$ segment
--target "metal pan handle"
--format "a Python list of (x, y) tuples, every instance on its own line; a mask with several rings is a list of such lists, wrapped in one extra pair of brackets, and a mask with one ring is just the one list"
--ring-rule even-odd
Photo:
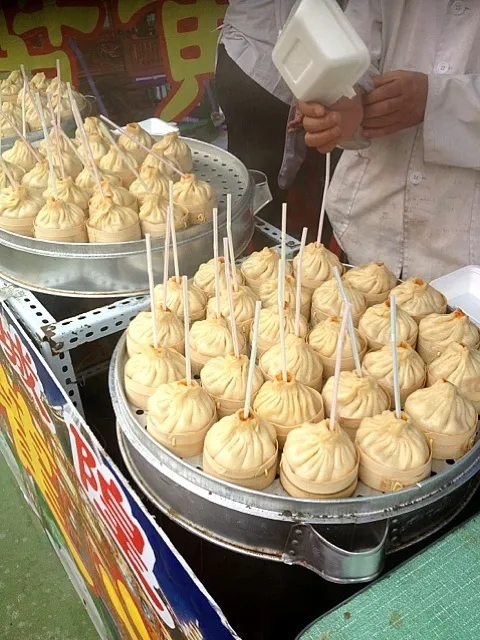
[(389, 520), (384, 520), (366, 524), (330, 525), (314, 527), (308, 524), (292, 525), (282, 559), (287, 564), (297, 564), (305, 567), (318, 574), (326, 580), (340, 584), (347, 584), (369, 582), (376, 578), (381, 572), (384, 566), (385, 550), (389, 528)]
[(268, 204), (273, 200), (272, 195), (268, 183), (267, 175), (260, 171), (251, 169), (249, 172), (251, 177), (255, 184), (253, 203), (253, 213), (255, 216)]

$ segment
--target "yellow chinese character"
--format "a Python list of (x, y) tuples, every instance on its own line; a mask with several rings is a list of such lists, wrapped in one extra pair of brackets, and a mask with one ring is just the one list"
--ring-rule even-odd
[(181, 4), (176, 0), (166, 0), (161, 7), (164, 40), (168, 59), (169, 75), (173, 83), (167, 102), (159, 116), (167, 121), (180, 118), (200, 100), (203, 90), (202, 82), (205, 77), (213, 73), (216, 47), (218, 38), (217, 26), (225, 14), (225, 5), (220, 5), (212, 0), (207, 3), (203, 0), (187, 5)]
[(152, 12), (155, 8), (156, 3), (151, 0), (117, 0), (117, 13), (119, 21), (123, 24), (127, 24), (132, 18), (136, 13), (145, 8), (149, 5), (152, 5)]
[(22, 38), (17, 35), (9, 34), (3, 11), (0, 11), (0, 49), (6, 52), (7, 56), (0, 59), (0, 70), (7, 72), (19, 69), (20, 64), (24, 64), (27, 69), (44, 69), (55, 68), (57, 57), (62, 65), (62, 74), (65, 79), (71, 79), (70, 62), (67, 54), (63, 51), (59, 50), (52, 53), (35, 55), (35, 56), (30, 55), (29, 51)]
[(14, 32), (19, 35), (41, 27), (47, 30), (49, 40), (52, 45), (56, 47), (61, 47), (63, 40), (63, 35), (62, 30), (65, 28), (83, 33), (91, 33), (97, 27), (100, 16), (100, 8), (92, 6), (83, 6), (80, 2), (78, 7), (66, 6), (57, 7), (55, 0), (44, 0), (43, 4), (43, 8), (33, 12), (24, 12), (20, 11), (16, 14), (13, 25)]

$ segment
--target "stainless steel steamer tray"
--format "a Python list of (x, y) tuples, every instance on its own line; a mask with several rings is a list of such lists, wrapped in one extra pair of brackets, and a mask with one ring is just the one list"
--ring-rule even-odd
[(478, 484), (480, 442), (466, 455), (455, 462), (434, 461), (434, 472), (431, 477), (412, 487), (395, 493), (383, 494), (360, 484), (354, 498), (329, 500), (296, 499), (287, 495), (277, 479), (272, 486), (261, 492), (242, 488), (207, 475), (202, 470), (202, 456), (186, 460), (179, 459), (155, 441), (141, 425), (146, 423), (144, 413), (129, 405), (124, 392), (123, 373), (126, 355), (124, 334), (117, 346), (111, 361), (109, 385), (111, 398), (117, 421), (120, 447), (129, 471), (144, 494), (172, 519), (198, 535), (230, 549), (272, 560), (281, 560), (289, 564), (300, 564), (335, 582), (361, 582), (373, 579), (382, 569), (385, 552), (400, 549), (420, 540), (446, 524), (463, 508)]
[[(144, 241), (139, 241), (111, 244), (59, 243), (27, 238), (0, 229), (0, 276), (16, 285), (39, 292), (75, 297), (120, 297), (145, 293), (148, 289)], [(226, 194), (232, 193), (232, 234), (236, 256), (244, 251), (252, 237), (254, 229), (254, 214), (255, 180), (245, 166), (233, 155), (212, 145), (193, 139), (186, 139), (193, 152), (194, 172), (200, 179), (210, 182), (216, 191), (219, 208), (219, 241), (226, 235)], [(177, 231), (179, 261), (182, 274), (193, 276), (200, 264), (213, 257), (212, 235), (213, 227), (212, 222)], [(155, 278), (158, 282), (163, 278), (163, 239), (153, 241)], [(173, 273), (173, 255), (170, 251), (170, 272)]]

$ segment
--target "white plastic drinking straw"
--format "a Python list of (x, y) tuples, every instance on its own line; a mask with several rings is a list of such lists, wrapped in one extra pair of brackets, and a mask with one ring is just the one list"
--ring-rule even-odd
[(182, 279), (183, 299), (184, 313), (185, 346), (186, 372), (186, 377), (187, 385), (191, 385), (192, 376), (191, 371), (191, 358), (190, 354), (189, 331), (190, 320), (189, 313), (188, 286), (188, 280), (187, 276), (183, 276)]
[(169, 254), (170, 240), (170, 217), (167, 213), (165, 236), (164, 247), (164, 256), (163, 279), (163, 310), (166, 312), (167, 308), (168, 278), (170, 253)]
[(329, 426), (330, 430), (334, 430), (335, 426), (337, 402), (338, 395), (339, 381), (341, 370), (341, 364), (344, 344), (348, 322), (348, 319), (351, 314), (351, 304), (345, 301), (344, 308), (344, 313), (342, 319), (337, 347), (334, 377), (334, 384), (332, 398), (331, 412)]
[(401, 403), (400, 390), (399, 373), (398, 362), (397, 339), (396, 314), (396, 298), (395, 294), (390, 294), (390, 312), (391, 334), (392, 361), (393, 371), (393, 378), (395, 409), (396, 416), (399, 420), (401, 417)]
[[(348, 326), (351, 343), (352, 353), (354, 360), (356, 373), (361, 378), (363, 375), (356, 337), (352, 314), (349, 314)], [(338, 268), (336, 265), (333, 269), (334, 276), (336, 280), (342, 299), (344, 303), (350, 303), (341, 278)]]
[(216, 317), (219, 318), (220, 316), (220, 283), (219, 268), (218, 245), (218, 212), (217, 208), (213, 208), (213, 240), (214, 262), (215, 293), (215, 299)]
[(56, 61), (57, 81), (58, 81), (57, 100), (57, 127), (60, 128), (61, 126), (61, 74), (60, 61), (58, 58)]
[(56, 175), (53, 160), (53, 156), (50, 144), (50, 141), (45, 119), (45, 115), (41, 103), (40, 95), (37, 93), (37, 98), (38, 104), (40, 108), (40, 118), (44, 136), (46, 148), (49, 167), (49, 177), (55, 199), (58, 197), (56, 181)]
[(228, 238), (224, 238), (223, 241), (224, 249), (225, 269), (227, 292), (229, 307), (231, 329), (234, 348), (234, 354), (236, 358), (239, 358), (239, 345), (237, 328), (234, 310), (232, 283), (230, 272), (229, 246), (228, 242)]
[(31, 103), (32, 103), (38, 117), (40, 120), (40, 113), (41, 109), (39, 110), (34, 98), (30, 87), (28, 78), (25, 70), (25, 66), (21, 63), (20, 68), (24, 81), (25, 86), (26, 84), (26, 89), (30, 99)]
[[(283, 203), (282, 206), (281, 232), (281, 257), (284, 262), (286, 262), (286, 233), (287, 211), (287, 203)], [(285, 270), (284, 273), (285, 275)]]
[(77, 127), (79, 130), (83, 148), (89, 159), (91, 169), (98, 188), (100, 193), (103, 198), (105, 197), (101, 183), (100, 177), (86, 133), (84, 127), (76, 102), (73, 95), (70, 83), (67, 81), (67, 91), (72, 111)]
[(301, 299), (302, 279), (302, 274), (303, 268), (302, 263), (308, 228), (304, 227), (302, 231), (301, 241), (300, 248), (298, 255), (298, 262), (296, 278), (296, 297), (295, 318), (295, 322), (294, 331), (296, 336), (299, 337), (300, 331)]
[(230, 256), (231, 267), (232, 271), (233, 285), (235, 291), (238, 291), (238, 282), (235, 264), (235, 258), (231, 225), (232, 209), (232, 198), (231, 194), (227, 194), (227, 234)]
[(255, 307), (255, 313), (253, 325), (253, 330), (249, 368), (243, 414), (245, 419), (248, 418), (250, 411), (250, 407), (253, 384), (253, 380), (255, 369), (255, 364), (257, 352), (258, 337), (260, 317), (260, 313), (262, 304), (260, 301), (257, 301)]
[(176, 237), (176, 232), (174, 216), (173, 186), (173, 181), (169, 180), (169, 208), (170, 224), (172, 244), (173, 252), (174, 264), (175, 278), (177, 282), (180, 282), (179, 260), (178, 257), (178, 249)]
[(99, 125), (101, 130), (109, 142), (110, 145), (113, 146), (122, 159), (123, 163), (127, 166), (137, 179), (148, 194), (151, 192), (148, 186), (131, 160), (121, 147), (120, 147), (111, 133), (104, 123), (100, 121)]
[(281, 355), (282, 377), (284, 382), (287, 382), (287, 376), (286, 353), (285, 343), (284, 298), (282, 283), (284, 283), (284, 263), (282, 258), (279, 263), (278, 298), (278, 311), (279, 331), (279, 335), (281, 351)]
[(40, 162), (42, 158), (33, 147), (29, 141), (22, 135), (22, 133), (16, 125), (6, 113), (0, 107), (0, 114), (17, 134), (18, 136), (24, 143), (35, 158), (37, 162)]
[(149, 287), (151, 308), (153, 339), (153, 345), (155, 349), (158, 349), (158, 340), (155, 305), (154, 282), (153, 265), (151, 243), (151, 237), (149, 233), (145, 234), (147, 261), (147, 267)]
[[(26, 86), (26, 82), (24, 78), (21, 104), (22, 122), (22, 133), (25, 138), (26, 136), (26, 90), (27, 92)], [(1, 104), (1, 98), (0, 100), (0, 106)]]
[(319, 247), (321, 243), (321, 239), (323, 231), (326, 203), (327, 194), (330, 182), (331, 154), (327, 152), (325, 162), (325, 179), (321, 207), (317, 236), (316, 242), (316, 246)]
[(125, 135), (128, 138), (137, 144), (141, 148), (149, 154), (167, 166), (174, 172), (183, 177), (185, 176), (185, 173), (178, 169), (164, 158), (145, 145), (139, 141), (133, 136), (112, 121), (104, 115), (100, 115), (100, 118), (106, 122), (121, 134)]
[(65, 177), (65, 173), (62, 154), (60, 148), (58, 129), (55, 117), (51, 96), (50, 94), (47, 94), (47, 101), (53, 130), (56, 140), (58, 159), (61, 177), (64, 181)]

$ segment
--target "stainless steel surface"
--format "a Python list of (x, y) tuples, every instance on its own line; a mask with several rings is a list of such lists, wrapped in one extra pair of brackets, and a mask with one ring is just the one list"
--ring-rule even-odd
[[(388, 536), (378, 538), (378, 547), (362, 542), (358, 548), (344, 547), (336, 543), (330, 547), (330, 565), (325, 565), (323, 553), (304, 553), (302, 564), (335, 581), (364, 581), (381, 569), (383, 550), (397, 550), (418, 541), (446, 524), (463, 506), (479, 483), (479, 443), (465, 456), (454, 464), (436, 463), (436, 474), (415, 486), (396, 493), (382, 494), (360, 485), (355, 498), (337, 500), (319, 500), (297, 499), (286, 495), (277, 479), (268, 490), (261, 492), (244, 489), (208, 476), (201, 469), (201, 458), (181, 460), (160, 446), (141, 425), (144, 415), (127, 404), (123, 388), (123, 369), (126, 339), (122, 337), (112, 359), (110, 371), (110, 393), (118, 424), (122, 451), (129, 470), (142, 491), (167, 515), (196, 534), (234, 550), (275, 560), (292, 561), (286, 554), (292, 526), (296, 524), (309, 525), (323, 538), (329, 529), (335, 532), (333, 540), (364, 540), (362, 529), (374, 526), (383, 529), (379, 522), (388, 523)], [(351, 563), (344, 552), (368, 551), (363, 557), (366, 562)]]
[(384, 566), (386, 546), (389, 529), (389, 520), (383, 520), (375, 522), (356, 526), (352, 531), (350, 527), (326, 526), (322, 527), (322, 531), (307, 524), (298, 524), (291, 527), (289, 536), (282, 560), (287, 564), (297, 564), (310, 569), (329, 581), (342, 584), (365, 582), (375, 579), (381, 572)]
[[(0, 229), (0, 276), (12, 283), (31, 290), (65, 296), (80, 297), (121, 297), (146, 293), (148, 289), (145, 254), (145, 243), (141, 241), (111, 244), (58, 243), (22, 237)], [(254, 209), (255, 181), (242, 163), (228, 152), (203, 142), (187, 138), (193, 153), (195, 174), (201, 179), (209, 181), (216, 191), (219, 207), (219, 239), (226, 235), (226, 194), (232, 193), (232, 234), (236, 256), (244, 251), (252, 237), (254, 229)], [(192, 277), (199, 265), (213, 257), (212, 235), (213, 227), (211, 222), (177, 232), (178, 253), (182, 273)], [(153, 244), (155, 277), (159, 282), (163, 276), (163, 240), (155, 240)], [(171, 251), (170, 269), (173, 273), (173, 256)], [(262, 201), (266, 205), (264, 187)]]

